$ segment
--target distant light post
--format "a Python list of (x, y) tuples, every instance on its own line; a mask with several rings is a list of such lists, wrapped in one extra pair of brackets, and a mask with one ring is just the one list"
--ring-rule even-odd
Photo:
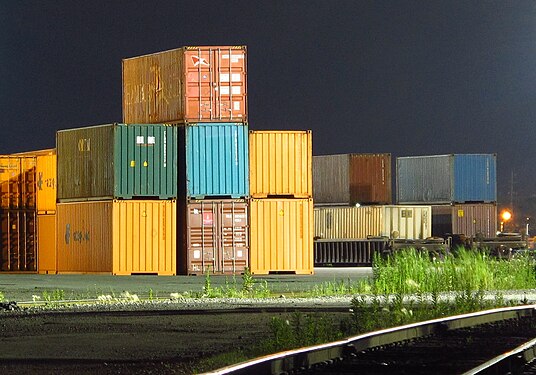
[(504, 210), (501, 214), (501, 216), (502, 220), (500, 224), (501, 224), (500, 231), (503, 232), (504, 230), (504, 224), (508, 222), (512, 217), (512, 215), (508, 210)]

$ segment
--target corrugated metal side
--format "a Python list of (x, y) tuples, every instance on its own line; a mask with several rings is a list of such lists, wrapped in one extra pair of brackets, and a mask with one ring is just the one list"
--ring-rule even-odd
[(250, 131), (249, 137), (250, 151), (250, 193), (253, 198), (265, 198), (271, 196), (291, 196), (295, 198), (307, 198), (312, 197), (312, 131)]
[(55, 154), (47, 155), (37, 156), (36, 165), (36, 170), (37, 180), (36, 184), (37, 196), (37, 210), (39, 214), (52, 214), (56, 211), (57, 175), (57, 171), (56, 167), (57, 163), (57, 158)]
[(186, 151), (186, 194), (188, 198), (222, 197), (239, 198), (249, 196), (249, 159), (248, 126), (234, 123), (224, 123), (222, 124), (198, 124), (185, 127), (182, 131), (186, 133), (185, 147)]
[(397, 158), (397, 173), (396, 177), (397, 197), (397, 204), (403, 204), (428, 203), (448, 203), (452, 201), (453, 193), (453, 159), (452, 155), (437, 155), (435, 156), (427, 156), (401, 157)]
[(349, 154), (342, 154), (340, 155), (331, 155), (313, 156), (313, 197), (315, 204), (349, 204), (350, 200), (349, 161)]
[(60, 202), (64, 201), (103, 198), (112, 198), (114, 194), (114, 165), (113, 161), (114, 149), (114, 124), (73, 129), (61, 130), (56, 133), (57, 157), (57, 174), (58, 178), (57, 197)]
[(247, 121), (247, 73), (246, 46), (205, 46), (201, 47), (185, 47), (122, 60), (123, 102), (123, 123), (150, 123), (219, 121), (223, 122), (238, 121)]
[(388, 248), (389, 240), (385, 239), (364, 240), (354, 239), (334, 239), (330, 240), (314, 240), (314, 260), (315, 266), (371, 266), (375, 255), (380, 255)]
[(382, 235), (382, 214), (383, 210), (381, 206), (363, 206), (359, 207), (314, 207), (314, 237), (320, 239), (365, 239), (369, 236), (376, 237)]
[(114, 197), (129, 199), (133, 197), (157, 197), (162, 199), (177, 198), (177, 177), (178, 173), (177, 152), (177, 127), (161, 125), (117, 124), (114, 129), (114, 162), (115, 172)]
[(20, 156), (2, 155), (0, 158), (0, 208), (5, 209), (35, 209), (36, 205), (36, 156)]
[(392, 205), (382, 206), (383, 212), (383, 222), (381, 235), (391, 238), (410, 239), (425, 239), (432, 236), (432, 210), (431, 206), (414, 206)]
[(35, 210), (28, 210), (16, 209), (12, 210), (4, 209), (0, 211), (0, 271), (15, 272), (34, 272), (37, 270), (36, 215)]
[(497, 229), (497, 206), (493, 203), (484, 203), (480, 204), (432, 205), (432, 213), (433, 235), (443, 237), (449, 234), (463, 234), (467, 237), (473, 237), (480, 233), (484, 237), (495, 237)]
[(115, 233), (113, 226), (113, 201), (95, 201), (91, 202), (58, 203), (56, 212), (57, 226), (57, 261), (58, 273), (113, 273), (113, 237)]
[(56, 240), (56, 215), (52, 214), (46, 215), (37, 215), (37, 238), (38, 242), (37, 246), (38, 264), (37, 269), (40, 274), (53, 274), (57, 272)]
[(251, 199), (250, 204), (250, 265), (252, 274), (267, 274), (271, 272), (292, 272), (298, 274), (313, 274), (313, 199)]
[(141, 274), (146, 273), (162, 275), (176, 275), (176, 233), (177, 229), (176, 212), (176, 200), (121, 200), (113, 202), (113, 228), (109, 228), (114, 232), (113, 239), (113, 274), (120, 275)]
[(453, 201), (458, 202), (497, 202), (496, 179), (496, 155), (492, 154), (456, 154), (454, 157), (454, 186)]
[(220, 273), (242, 273), (248, 265), (249, 255), (249, 206), (245, 200), (200, 200), (189, 202), (185, 205), (186, 211), (186, 232), (185, 239), (186, 249), (180, 251), (184, 253), (180, 257), (187, 266), (186, 274)]
[(349, 204), (361, 203), (370, 204), (388, 204), (392, 203), (391, 154), (350, 154), (349, 169), (350, 199)]

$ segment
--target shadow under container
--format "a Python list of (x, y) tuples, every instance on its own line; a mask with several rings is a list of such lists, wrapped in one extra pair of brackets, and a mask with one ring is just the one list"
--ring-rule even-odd
[(61, 130), (56, 133), (57, 146), (58, 202), (68, 202), (90, 200), (143, 198), (144, 199), (172, 199), (177, 197), (177, 128), (172, 126), (145, 124), (115, 124), (110, 124), (80, 128)]
[(250, 153), (250, 194), (252, 198), (284, 197), (289, 198), (311, 198), (313, 193), (312, 178), (312, 131), (277, 131), (250, 131), (249, 135)]
[(391, 154), (344, 154), (313, 156), (313, 197), (316, 205), (323, 204), (353, 205), (358, 204), (392, 204)]
[(212, 274), (242, 274), (248, 266), (249, 254), (249, 206), (247, 200), (217, 200), (207, 199), (184, 202), (180, 202), (179, 207), (180, 216), (179, 231), (181, 237), (180, 246), (178, 253), (180, 273), (189, 275)]
[(176, 275), (176, 200), (110, 200), (108, 201), (99, 201), (59, 203), (57, 211), (57, 259), (58, 273), (99, 273), (119, 275), (147, 274), (164, 275)]
[(313, 274), (314, 270), (313, 257), (313, 199), (250, 199), (250, 268), (252, 274), (289, 273), (296, 274)]
[(124, 59), (122, 61), (123, 122), (128, 123), (219, 122), (247, 122), (247, 55), (245, 46), (187, 46), (185, 47)]

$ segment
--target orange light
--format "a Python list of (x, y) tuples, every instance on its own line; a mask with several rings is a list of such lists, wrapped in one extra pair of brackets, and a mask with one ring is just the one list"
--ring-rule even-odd
[(501, 216), (502, 220), (507, 221), (508, 221), (512, 218), (512, 214), (507, 210), (504, 210), (501, 214)]

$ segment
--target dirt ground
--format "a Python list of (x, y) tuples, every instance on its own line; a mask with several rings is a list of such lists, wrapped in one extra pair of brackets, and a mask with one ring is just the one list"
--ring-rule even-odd
[(193, 374), (196, 362), (201, 359), (234, 349), (250, 346), (269, 335), (269, 321), (275, 316), (288, 317), (291, 313), (233, 313), (196, 315), (168, 311), (157, 313), (145, 312), (140, 315), (136, 312), (124, 313), (44, 313), (25, 315), (5, 313), (0, 314), (0, 374)]

